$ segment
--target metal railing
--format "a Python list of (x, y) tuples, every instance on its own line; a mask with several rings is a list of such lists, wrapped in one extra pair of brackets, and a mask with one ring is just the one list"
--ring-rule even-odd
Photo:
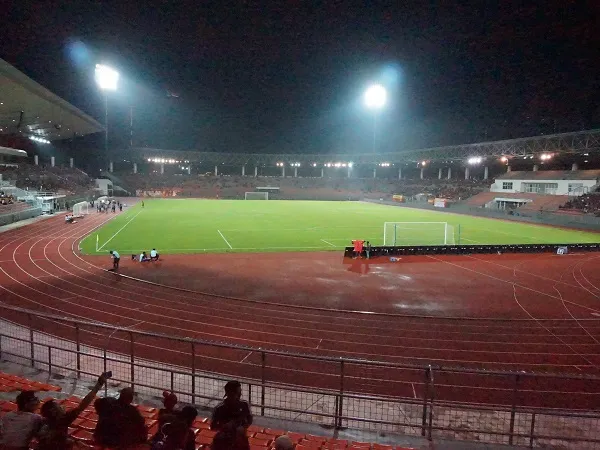
[(222, 387), (228, 379), (235, 377), (243, 383), (245, 396), (251, 404), (254, 414), (281, 419), (317, 423), (327, 427), (363, 429), (422, 436), (428, 439), (447, 438), (536, 447), (562, 444), (571, 448), (600, 448), (600, 377), (493, 371), (444, 367), (433, 365), (420, 366), (349, 358), (336, 358), (294, 353), (216, 342), (188, 339), (138, 331), (0, 305), (0, 356), (60, 376), (90, 379), (107, 370), (112, 370), (115, 381), (130, 384), (140, 393), (158, 396), (166, 389), (176, 393), (183, 402), (190, 402), (208, 410), (221, 400)]

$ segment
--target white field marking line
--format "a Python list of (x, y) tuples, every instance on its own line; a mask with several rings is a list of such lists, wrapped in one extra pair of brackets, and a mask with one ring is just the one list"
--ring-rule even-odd
[(229, 247), (230, 249), (234, 249), (233, 248), (231, 245), (220, 230), (217, 230), (220, 235), (225, 242)]
[(253, 351), (249, 351), (249, 353), (239, 362), (242, 363), (249, 357), (253, 354)]
[(332, 247), (337, 247), (337, 246), (328, 241), (324, 239), (319, 239), (323, 242)]
[(141, 210), (137, 213), (128, 221), (111, 237), (101, 246), (98, 249), (98, 251), (102, 250), (103, 246), (104, 247), (115, 237), (129, 224), (144, 210)]
[[(232, 248), (234, 250), (242, 250), (259, 251), (263, 250), (286, 249), (324, 249), (328, 247), (322, 246), (279, 246), (277, 247), (264, 247), (244, 248), (240, 247)], [(165, 253), (183, 251), (205, 252), (224, 251), (223, 247), (216, 248), (189, 248), (167, 249), (160, 248), (161, 253)], [(139, 251), (139, 249), (135, 250), (127, 249), (121, 249), (121, 252), (134, 252)], [(346, 246), (335, 246), (341, 248)]]
[(517, 276), (516, 272), (518, 272), (549, 281), (550, 281), (578, 289), (581, 287), (574, 284), (569, 283), (565, 281), (562, 281), (562, 276), (560, 280), (556, 280), (546, 276), (540, 275), (520, 269), (516, 270), (518, 266), (512, 267), (508, 266), (488, 260), (483, 259), (475, 257), (471, 255), (466, 255), (470, 258), (478, 261), (483, 262), (501, 267), (508, 269), (513, 269), (513, 273), (515, 277)]
[[(435, 257), (430, 255), (427, 255), (428, 258), (450, 265), (454, 266), (463, 270), (469, 271), (492, 279), (523, 288), (555, 299), (560, 300), (560, 298), (526, 286), (524, 286), (513, 281), (507, 280), (491, 275), (453, 263)], [(539, 319), (533, 318), (534, 321)]]
[(480, 241), (478, 241), (466, 238), (461, 237), (460, 240), (463, 241), (463, 240), (466, 241), (472, 242), (480, 244), (484, 244)]
[[(596, 356), (592, 354), (583, 354), (574, 349), (570, 344), (564, 341), (561, 337), (554, 333), (546, 326), (535, 318), (519, 301), (517, 297), (516, 289), (516, 285), (513, 283), (513, 295), (514, 299), (517, 304), (528, 316), (536, 321), (538, 325), (545, 330), (550, 335), (559, 341), (564, 345), (569, 348), (572, 352), (580, 357), (585, 361), (591, 366), (597, 368), (597, 366), (588, 359), (587, 356)], [(562, 295), (561, 298), (562, 301)]]

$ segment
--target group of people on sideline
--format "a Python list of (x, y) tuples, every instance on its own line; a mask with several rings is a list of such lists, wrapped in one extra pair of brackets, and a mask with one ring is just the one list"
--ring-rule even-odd
[(135, 261), (136, 259), (140, 262), (154, 262), (159, 260), (159, 254), (156, 249), (153, 248), (148, 255), (146, 251), (142, 251), (138, 257), (134, 254), (131, 255), (131, 260)]
[[(40, 401), (33, 391), (22, 391), (16, 396), (17, 410), (5, 414), (0, 421), (0, 447), (4, 450), (28, 450), (35, 439), (37, 450), (76, 450), (77, 442), (69, 435), (69, 427), (92, 402), (98, 418), (93, 434), (95, 445), (125, 450), (130, 449), (163, 450), (195, 450), (195, 434), (192, 427), (197, 415), (197, 409), (189, 405), (179, 407), (176, 395), (166, 390), (163, 394), (163, 407), (159, 410), (157, 432), (148, 439), (148, 433), (143, 416), (133, 404), (134, 390), (128, 387), (121, 390), (118, 398), (108, 397), (96, 398), (97, 394), (110, 376), (110, 373), (101, 375), (91, 390), (76, 407), (66, 411), (56, 400), (49, 400), (39, 407)], [(225, 386), (225, 399), (214, 408), (210, 428), (216, 432), (211, 446), (212, 450), (250, 450), (246, 429), (254, 422), (249, 404), (241, 399), (242, 393), (241, 384), (237, 381), (230, 381)], [(275, 450), (293, 450), (292, 441), (286, 436), (280, 436), (275, 442)]]

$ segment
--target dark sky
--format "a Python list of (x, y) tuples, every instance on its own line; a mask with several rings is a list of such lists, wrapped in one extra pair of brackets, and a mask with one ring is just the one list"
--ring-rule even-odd
[(596, 1), (408, 1), (183, 1), (4, 1), (0, 29), (0, 56), (62, 97), (103, 122), (103, 100), (92, 79), (95, 62), (106, 62), (118, 68), (123, 77), (119, 91), (109, 96), (112, 145), (127, 144), (128, 106), (134, 106), (135, 145), (167, 148), (246, 152), (355, 152), (372, 150), (373, 115), (360, 104), (363, 91), (370, 82), (380, 82), (389, 88), (389, 104), (377, 117), (379, 151), (433, 146), (600, 127), (600, 2)]

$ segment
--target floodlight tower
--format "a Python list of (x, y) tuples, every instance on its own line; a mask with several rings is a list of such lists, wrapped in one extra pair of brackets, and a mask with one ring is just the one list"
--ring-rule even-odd
[(104, 93), (105, 107), (105, 154), (108, 154), (108, 91), (115, 91), (117, 88), (119, 77), (119, 73), (110, 67), (100, 64), (96, 64), (95, 69), (95, 79), (98, 86)]
[(364, 94), (364, 101), (367, 108), (373, 111), (373, 153), (377, 152), (376, 151), (377, 123), (377, 116), (379, 112), (385, 105), (387, 101), (387, 91), (381, 84), (374, 84), (367, 88)]

